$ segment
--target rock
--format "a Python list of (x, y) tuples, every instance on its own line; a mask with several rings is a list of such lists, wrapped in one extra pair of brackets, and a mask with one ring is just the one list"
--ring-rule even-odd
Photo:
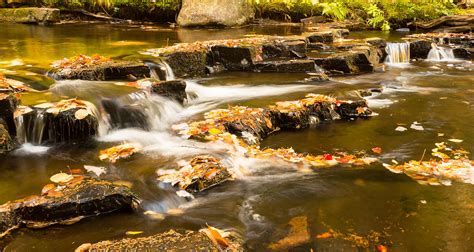
[(324, 16), (313, 16), (311, 17), (305, 18), (300, 20), (300, 21), (303, 25), (304, 26), (312, 26), (316, 24), (328, 22), (328, 18)]
[(474, 49), (472, 48), (453, 48), (453, 53), (456, 59), (457, 58), (466, 59), (470, 59), (470, 60), (474, 59)]
[(14, 93), (0, 93), (0, 118), (3, 119), (5, 128), (7, 129), (11, 136), (16, 136), (16, 127), (14, 117), (14, 113), (16, 110), (18, 106), (19, 102), (18, 98), (16, 97)]
[(14, 146), (14, 143), (8, 131), (2, 122), (0, 122), (0, 154), (2, 154), (10, 151), (13, 150)]
[(369, 38), (365, 39), (365, 42), (370, 45), (378, 48), (385, 49), (385, 48), (387, 45), (387, 44), (386, 40), (380, 38), (374, 37), (373, 38)]
[(16, 8), (12, 9), (6, 8), (0, 8), (0, 22), (17, 23), (52, 23), (59, 22), (60, 13), (60, 9), (48, 8)]
[(329, 76), (324, 73), (310, 73), (310, 77), (306, 78), (305, 77), (305, 82), (322, 82), (329, 81)]
[(165, 81), (153, 82), (151, 89), (151, 92), (155, 94), (175, 100), (182, 104), (183, 104), (186, 99), (187, 99), (186, 86), (186, 82), (183, 80), (173, 80), (169, 81)]
[(114, 61), (108, 61), (92, 66), (86, 66), (78, 68), (66, 68), (56, 67), (48, 72), (48, 77), (49, 76), (57, 80), (72, 79), (76, 79), (96, 81), (117, 80), (125, 80), (131, 77), (139, 78), (150, 77), (150, 69), (144, 64), (140, 62)]
[(174, 75), (179, 78), (199, 76), (204, 76), (206, 73), (206, 68), (208, 60), (207, 50), (196, 50), (194, 51), (178, 51), (167, 53), (163, 55), (165, 60), (169, 65), (173, 71)]
[(408, 28), (399, 28), (394, 31), (398, 32), (410, 32), (410, 29)]
[(255, 70), (261, 72), (268, 72), (289, 73), (302, 73), (315, 72), (316, 68), (315, 69), (315, 64), (313, 60), (289, 60), (285, 61), (270, 61), (258, 62), (254, 64)]
[(426, 59), (432, 47), (432, 41), (425, 39), (415, 39), (417, 40), (413, 40), (409, 41), (410, 49), (410, 58), (413, 59)]
[(252, 46), (234, 46), (234, 47), (222, 45), (211, 46), (211, 51), (213, 56), (214, 62), (222, 63), (225, 68), (231, 71), (247, 71), (252, 69), (254, 60), (256, 56), (256, 51), (257, 51), (256, 47)]
[(79, 176), (66, 175), (68, 180), (56, 185), (53, 184), (45, 186), (42, 191), (42, 196), (32, 196), (6, 203), (0, 207), (0, 237), (3, 237), (13, 230), (23, 226), (30, 228), (42, 228), (57, 224), (63, 224), (68, 225), (87, 217), (99, 215), (121, 210), (131, 210), (135, 207), (137, 200), (136, 196), (125, 186), (116, 185), (110, 182)]
[(177, 20), (178, 25), (183, 26), (211, 26), (215, 25), (222, 26), (237, 26), (242, 25), (253, 19), (254, 15), (253, 9), (246, 0), (184, 0)]
[(87, 252), (110, 251), (220, 251), (219, 247), (215, 245), (205, 234), (197, 231), (181, 231), (169, 230), (169, 231), (151, 236), (147, 237), (134, 238), (130, 238), (114, 241), (103, 241), (98, 243), (82, 245), (83, 249), (79, 251)]
[(276, 41), (275, 43), (265, 44), (262, 47), (263, 59), (268, 59), (291, 58), (304, 58), (306, 55), (306, 41), (302, 40), (289, 40), (285, 41)]
[(148, 131), (150, 124), (147, 116), (144, 111), (143, 107), (138, 104), (125, 104), (121, 103), (118, 99), (114, 99), (104, 98), (101, 102), (102, 107), (107, 113), (109, 117), (109, 122), (112, 128), (140, 128)]
[(223, 183), (232, 178), (232, 176), (228, 170), (223, 166), (219, 160), (211, 156), (201, 155), (193, 158), (189, 161), (177, 171), (175, 173), (164, 175), (159, 177), (158, 180), (174, 185), (178, 185), (180, 189), (185, 190), (191, 193), (201, 192), (215, 186)]
[(335, 34), (331, 31), (323, 31), (321, 32), (316, 32), (311, 34), (307, 36), (308, 41), (311, 43), (331, 43), (333, 42), (335, 38)]

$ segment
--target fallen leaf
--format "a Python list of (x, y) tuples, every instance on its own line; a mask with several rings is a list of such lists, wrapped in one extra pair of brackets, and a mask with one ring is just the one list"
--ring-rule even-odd
[(167, 210), (167, 214), (173, 216), (178, 216), (183, 214), (185, 212), (182, 209), (178, 208), (172, 208)]
[(424, 130), (424, 127), (418, 123), (417, 122), (413, 122), (415, 123), (411, 124), (410, 128), (415, 130), (422, 131)]
[(449, 139), (448, 141), (449, 141), (456, 143), (460, 143), (464, 141), (460, 139)]
[(208, 225), (208, 227), (204, 229), (199, 230), (208, 236), (208, 237), (211, 241), (222, 249), (224, 249), (228, 248), (231, 244), (227, 239), (223, 237), (224, 232), (223, 231)]
[(73, 176), (65, 173), (60, 173), (53, 175), (50, 179), (52, 182), (57, 183), (66, 183), (70, 181), (74, 178)]
[(324, 233), (316, 235), (316, 238), (320, 239), (324, 239), (332, 237), (332, 234), (329, 232), (324, 232)]
[(75, 117), (77, 120), (81, 120), (85, 118), (89, 115), (89, 111), (85, 109), (80, 109), (75, 112)]
[(375, 147), (371, 149), (374, 153), (379, 154), (383, 153), (382, 152), (382, 151), (381, 147)]
[(222, 133), (222, 131), (216, 128), (212, 128), (208, 130), (209, 134), (214, 135), (216, 135)]
[(144, 232), (142, 231), (128, 231), (127, 230), (126, 235), (136, 235), (141, 234)]
[(84, 168), (89, 172), (93, 173), (97, 176), (100, 177), (101, 175), (106, 173), (106, 168), (104, 167), (100, 167), (94, 166), (84, 165)]
[(42, 189), (41, 193), (42, 195), (46, 195), (49, 191), (53, 190), (57, 187), (53, 184), (49, 184), (45, 185)]
[(377, 250), (380, 252), (387, 252), (388, 251), (386, 246), (382, 245), (377, 245)]
[(407, 130), (408, 129), (402, 126), (398, 126), (395, 130), (396, 131), (403, 132)]
[(158, 213), (154, 211), (147, 211), (143, 213), (148, 216), (152, 219), (155, 220), (161, 220), (165, 219), (165, 217), (162, 213)]

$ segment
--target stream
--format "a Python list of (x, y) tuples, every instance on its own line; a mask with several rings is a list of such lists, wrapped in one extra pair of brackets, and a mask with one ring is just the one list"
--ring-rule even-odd
[[(293, 217), (305, 216), (312, 238), (331, 229), (342, 234), (366, 237), (376, 233), (380, 244), (386, 244), (394, 251), (474, 251), (474, 185), (455, 182), (450, 186), (424, 186), (403, 174), (394, 174), (383, 167), (381, 162), (419, 160), (439, 142), (455, 139), (464, 140), (453, 145), (474, 153), (474, 63), (453, 58), (449, 52), (433, 50), (428, 59), (407, 63), (405, 56), (395, 55), (386, 65), (386, 71), (352, 76), (332, 77), (330, 81), (321, 83), (305, 83), (306, 74), (225, 72), (198, 79), (186, 79), (187, 91), (197, 95), (184, 106), (158, 96), (142, 95), (132, 88), (119, 85), (115, 82), (69, 81), (54, 81), (44, 75), (53, 61), (79, 54), (98, 54), (120, 59), (149, 59), (141, 51), (182, 42), (217, 39), (242, 38), (249, 34), (290, 35), (301, 33), (297, 27), (253, 27), (223, 30), (217, 29), (186, 30), (151, 26), (88, 24), (45, 26), (8, 25), (0, 24), (0, 71), (10, 78), (22, 81), (41, 92), (28, 92), (21, 97), (25, 105), (76, 97), (98, 105), (102, 98), (120, 98), (121, 103), (138, 102), (146, 113), (149, 127), (112, 129), (105, 118), (101, 120), (96, 145), (41, 145), (40, 141), (29, 139), (17, 150), (0, 156), (0, 203), (38, 193), (53, 174), (90, 165), (108, 167), (108, 176), (132, 183), (132, 188), (142, 200), (143, 209), (165, 214), (171, 209), (180, 208), (183, 214), (168, 215), (162, 220), (154, 220), (141, 213), (115, 213), (83, 220), (71, 226), (56, 226), (39, 230), (21, 229), (14, 232), (4, 251), (72, 251), (83, 243), (122, 239), (129, 230), (138, 230), (150, 235), (176, 228), (196, 230), (208, 225), (239, 233), (249, 251), (264, 251), (288, 232), (288, 223)], [(202, 118), (204, 112), (233, 105), (263, 107), (281, 101), (301, 99), (308, 93), (324, 94), (343, 99), (357, 99), (359, 89), (384, 90), (367, 97), (369, 106), (379, 115), (366, 120), (324, 122), (316, 127), (295, 131), (284, 131), (271, 135), (262, 142), (261, 147), (292, 147), (296, 152), (317, 154), (339, 151), (369, 151), (376, 146), (383, 150), (379, 162), (363, 167), (336, 166), (303, 173), (284, 166), (249, 164), (250, 172), (240, 175), (238, 180), (221, 185), (196, 195), (196, 199), (189, 201), (176, 195), (174, 190), (156, 180), (156, 170), (161, 169), (175, 169), (177, 161), (199, 154), (223, 152), (219, 147), (182, 139), (172, 134), (170, 128), (173, 124)], [(144, 146), (144, 153), (132, 159), (108, 165), (97, 159), (99, 151), (125, 141), (137, 142)], [(311, 243), (295, 248), (302, 251), (363, 251), (351, 239), (312, 239)], [(404, 33), (351, 32), (349, 38), (380, 37), (392, 42), (399, 42)], [(409, 128), (415, 121), (423, 130)], [(395, 131), (398, 126), (407, 127), (407, 132)]]

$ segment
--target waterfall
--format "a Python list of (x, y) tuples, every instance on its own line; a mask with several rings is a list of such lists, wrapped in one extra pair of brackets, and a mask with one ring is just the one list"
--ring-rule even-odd
[(387, 43), (386, 50), (386, 51), (388, 55), (385, 60), (385, 63), (392, 64), (406, 64), (410, 62), (410, 44), (406, 42), (402, 43)]
[(452, 48), (444, 47), (439, 47), (434, 43), (432, 43), (432, 47), (430, 51), (429, 52), (427, 59), (429, 61), (455, 61), (456, 59), (454, 55), (453, 50)]
[(28, 113), (24, 115), (18, 115), (15, 119), (15, 123), (17, 134), (17, 141), (22, 144), (26, 144), (27, 143), (35, 145), (41, 145), (43, 139), (45, 124), (44, 116), (43, 111), (38, 111), (35, 113)]
[(152, 77), (158, 80), (175, 80), (176, 78), (172, 69), (169, 65), (168, 63), (163, 60), (162, 59), (160, 63), (150, 62), (146, 62), (146, 64), (150, 69)]
[(42, 141), (43, 137), (44, 128), (45, 128), (44, 116), (43, 111), (39, 112), (38, 112), (34, 121), (33, 127), (32, 138), (31, 140), (33, 144), (35, 144), (40, 145)]
[(17, 141), (21, 144), (26, 143), (27, 141), (27, 136), (25, 123), (25, 119), (23, 115), (20, 115), (15, 118), (15, 123), (17, 135)]

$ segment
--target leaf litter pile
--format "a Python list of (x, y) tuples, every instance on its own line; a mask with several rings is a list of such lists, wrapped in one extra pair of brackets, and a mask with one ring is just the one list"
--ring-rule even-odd
[[(56, 103), (44, 103), (36, 105), (35, 108), (46, 109), (46, 113), (50, 113), (56, 116), (63, 112), (73, 109), (77, 109), (74, 115), (77, 120), (81, 120), (85, 118), (89, 115), (93, 115), (94, 113), (95, 107), (92, 103), (74, 98), (72, 99), (62, 100)], [(22, 108), (26, 111), (19, 111), (20, 114), (30, 110)]]
[[(205, 120), (174, 125), (173, 129), (180, 135), (187, 138), (205, 141), (225, 143), (231, 146), (230, 152), (249, 158), (269, 160), (279, 160), (303, 166), (322, 167), (329, 167), (341, 164), (356, 165), (362, 165), (371, 164), (379, 159), (368, 157), (363, 153), (349, 154), (342, 152), (331, 154), (314, 155), (297, 153), (291, 148), (284, 148), (274, 149), (270, 148), (262, 149), (257, 145), (262, 139), (273, 132), (283, 129), (298, 129), (308, 127), (312, 124), (311, 120), (328, 120), (341, 118), (341, 114), (347, 116), (347, 111), (337, 113), (336, 111), (342, 111), (342, 107), (353, 104), (349, 101), (340, 101), (328, 96), (310, 94), (303, 100), (279, 102), (267, 109), (238, 106), (221, 109), (213, 110), (205, 114)], [(372, 112), (365, 106), (354, 106), (351, 116), (365, 118), (371, 116)], [(313, 116), (318, 118), (312, 119)]]
[(111, 62), (111, 60), (109, 57), (105, 57), (97, 54), (95, 54), (91, 56), (83, 55), (79, 55), (68, 58), (54, 62), (52, 65), (52, 67), (56, 68), (74, 70), (96, 66), (100, 65), (104, 63)]
[(456, 181), (470, 184), (474, 184), (474, 161), (469, 159), (469, 152), (463, 149), (456, 149), (447, 147), (445, 142), (435, 143), (436, 147), (432, 149), (432, 153), (430, 154), (434, 157), (427, 161), (417, 160), (412, 160), (400, 165), (395, 160), (393, 165), (388, 164), (384, 164), (385, 167), (392, 172), (397, 173), (404, 173), (421, 184), (434, 185), (451, 185), (452, 181)]

